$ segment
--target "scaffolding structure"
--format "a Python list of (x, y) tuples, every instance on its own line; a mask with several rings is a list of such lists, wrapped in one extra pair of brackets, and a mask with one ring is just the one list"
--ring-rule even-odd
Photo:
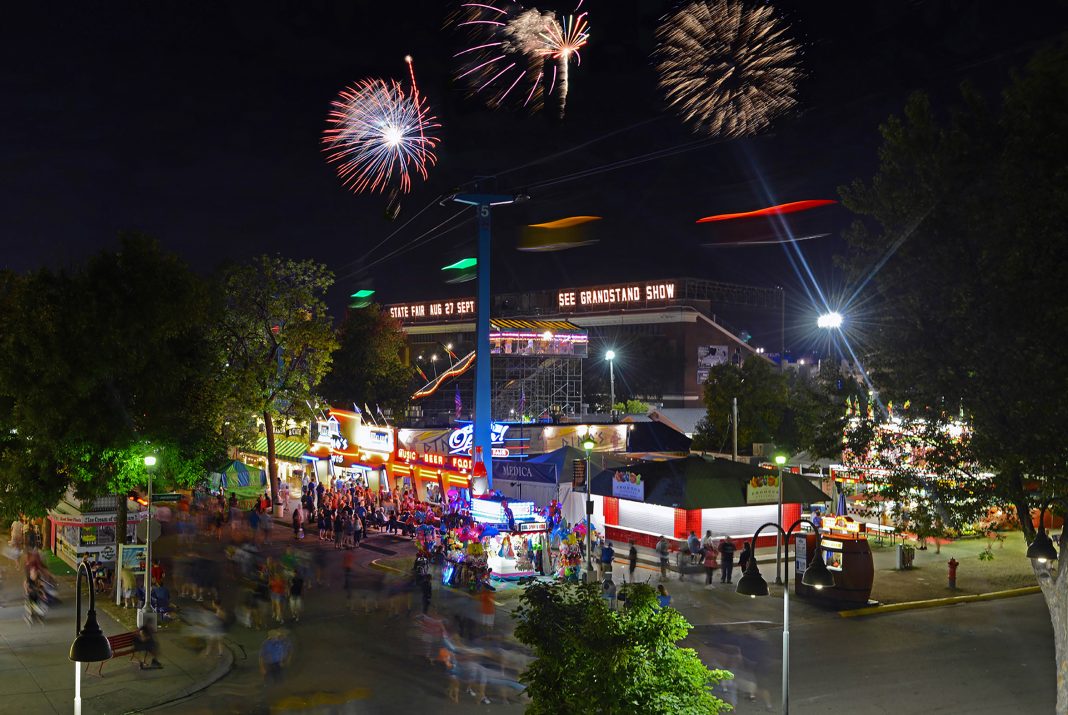
[(519, 420), (523, 415), (533, 420), (546, 416), (581, 414), (582, 388), (582, 358), (573, 356), (495, 355), (491, 362), (491, 379), (493, 387), (492, 406), (492, 416), (494, 420), (506, 421)]

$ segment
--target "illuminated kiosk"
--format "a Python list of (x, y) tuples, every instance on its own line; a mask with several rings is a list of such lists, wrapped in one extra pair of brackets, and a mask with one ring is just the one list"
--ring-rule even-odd
[[(486, 539), (487, 563), (494, 576), (508, 580), (533, 575), (535, 571), (533, 565), (527, 557), (523, 545), (525, 541), (543, 539), (547, 529), (547, 522), (538, 512), (533, 501), (510, 501), (504, 498), (491, 495), (483, 495), (471, 501), (471, 515), (475, 522), (482, 525), (490, 536)], [(512, 513), (512, 523), (510, 524), (505, 511), (505, 503)]]
[[(874, 578), (874, 567), (872, 554), (867, 538), (865, 524), (847, 516), (826, 517), (821, 527), (821, 547), (827, 568), (834, 578), (834, 587), (817, 590), (801, 583), (800, 579), (795, 580), (795, 592), (800, 596), (834, 607), (862, 607), (869, 604)], [(795, 572), (801, 574), (813, 558), (816, 545), (816, 534), (805, 534), (796, 536)]]

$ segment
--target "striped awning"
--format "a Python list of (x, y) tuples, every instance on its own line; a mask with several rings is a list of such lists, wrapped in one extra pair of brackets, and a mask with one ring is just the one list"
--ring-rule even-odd
[(584, 329), (566, 320), (541, 320), (492, 318), (491, 323), (491, 330), (522, 330), (539, 332), (550, 331), (555, 333), (566, 332), (585, 332)]
[[(309, 448), (309, 443), (302, 439), (275, 436), (275, 442), (276, 454), (277, 458), (293, 461), (299, 461), (305, 454)], [(267, 456), (267, 440), (266, 436), (260, 436), (254, 444), (244, 450), (250, 453)]]

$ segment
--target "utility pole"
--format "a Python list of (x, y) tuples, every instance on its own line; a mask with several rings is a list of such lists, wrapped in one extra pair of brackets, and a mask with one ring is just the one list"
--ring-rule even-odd
[(738, 416), (737, 399), (735, 396), (732, 400), (732, 430), (733, 436), (732, 457), (732, 461), (738, 462)]

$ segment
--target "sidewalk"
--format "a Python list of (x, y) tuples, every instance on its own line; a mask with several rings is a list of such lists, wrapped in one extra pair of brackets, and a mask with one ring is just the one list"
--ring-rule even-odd
[[(12, 561), (5, 560), (0, 565), (0, 691), (3, 697), (0, 709), (5, 712), (46, 713), (68, 713), (72, 711), (74, 692), (74, 663), (68, 660), (69, 648), (75, 636), (75, 598), (72, 577), (59, 577), (61, 603), (49, 609), (44, 623), (30, 627), (25, 623), (20, 577)], [(140, 710), (185, 696), (219, 679), (233, 666), (233, 656), (226, 650), (223, 657), (202, 658), (183, 644), (173, 629), (160, 632), (161, 670), (141, 670), (124, 655), (104, 665), (104, 678), (82, 675), (82, 701), (84, 713), (123, 713)], [(105, 634), (110, 636), (129, 631), (100, 608), (98, 599), (98, 621)], [(83, 593), (83, 612), (88, 606), (88, 591)]]

